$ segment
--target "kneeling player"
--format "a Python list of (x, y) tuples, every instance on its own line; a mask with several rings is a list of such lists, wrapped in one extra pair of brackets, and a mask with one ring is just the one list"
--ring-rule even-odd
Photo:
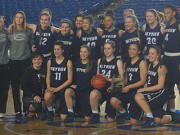
[(148, 70), (147, 77), (147, 81), (145, 87), (138, 90), (136, 96), (135, 94), (135, 99), (136, 101), (145, 113), (147, 120), (142, 126), (142, 127), (146, 128), (150, 127), (154, 127), (158, 124), (166, 123), (170, 121), (172, 118), (174, 121), (174, 117), (170, 118), (172, 117), (169, 115), (164, 115), (163, 106), (168, 99), (168, 93), (166, 88), (165, 87), (165, 82), (167, 71), (166, 67), (160, 63), (160, 50), (159, 48), (155, 46), (151, 46), (149, 50), (149, 58), (150, 64)]
[(54, 114), (52, 104), (53, 102), (56, 103), (56, 112), (60, 113), (61, 120), (65, 121), (67, 114), (67, 109), (64, 96), (65, 89), (72, 83), (72, 62), (65, 57), (63, 55), (64, 50), (63, 47), (63, 43), (61, 42), (57, 42), (54, 46), (54, 53), (55, 57), (54, 59), (50, 59), (47, 64), (47, 75), (46, 80), (47, 88), (45, 92), (45, 96), (44, 96), (48, 111), (48, 117), (47, 117), (49, 121), (52, 121), (54, 117)]
[(143, 114), (143, 112), (140, 107), (136, 103), (134, 99), (136, 93), (138, 89), (143, 87), (146, 81), (147, 69), (147, 65), (145, 61), (140, 55), (140, 47), (138, 44), (134, 43), (132, 44), (130, 44), (128, 52), (130, 57), (130, 61), (126, 63), (125, 64), (125, 84), (126, 86), (121, 90), (123, 91), (119, 93), (115, 96), (111, 98), (111, 104), (118, 112), (116, 118), (117, 123), (123, 123), (126, 119), (128, 114), (126, 109), (125, 108), (128, 103), (130, 103), (129, 110), (130, 117), (131, 123), (132, 125), (136, 125), (138, 120), (139, 120), (142, 118)]
[(28, 117), (31, 119), (36, 117), (37, 115), (39, 119), (45, 119), (45, 112), (43, 111), (44, 109), (43, 100), (45, 84), (45, 74), (42, 69), (43, 69), (42, 67), (43, 59), (41, 54), (37, 53), (33, 53), (32, 56), (32, 66), (28, 68), (25, 72), (23, 76), (22, 82), (23, 96), (23, 103), (26, 108), (27, 108), (28, 112)]
[(67, 122), (71, 122), (74, 120), (73, 103), (73, 98), (77, 99), (77, 97), (80, 101), (80, 105), (81, 111), (82, 112), (85, 119), (86, 120), (88, 121), (90, 118), (91, 113), (91, 109), (89, 101), (90, 91), (92, 90), (91, 83), (91, 79), (96, 72), (96, 64), (91, 59), (90, 49), (88, 46), (84, 45), (82, 45), (80, 49), (80, 59), (75, 62), (74, 65), (74, 78), (73, 85), (70, 86), (70, 88), (66, 89), (65, 93), (65, 97), (66, 103), (68, 110), (68, 116), (66, 120)]
[(107, 103), (106, 104), (106, 108), (107, 118), (109, 122), (110, 122), (114, 121), (115, 117), (115, 111), (111, 105), (110, 104), (110, 99), (112, 95), (111, 90), (110, 84), (113, 76), (119, 77), (120, 76), (123, 80), (123, 63), (114, 56), (115, 51), (115, 47), (116, 45), (114, 41), (108, 41), (108, 42), (104, 44), (104, 57), (99, 59), (98, 61), (97, 74), (102, 74), (107, 77), (107, 82), (106, 87), (100, 90), (95, 89), (91, 91), (90, 96), (90, 103), (92, 111), (92, 116), (90, 122), (91, 123), (98, 123), (100, 119), (98, 108), (99, 103), (103, 103), (106, 99)]

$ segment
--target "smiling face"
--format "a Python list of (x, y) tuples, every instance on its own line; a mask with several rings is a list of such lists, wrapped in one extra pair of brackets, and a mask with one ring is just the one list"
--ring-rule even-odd
[(66, 34), (70, 33), (70, 25), (67, 23), (62, 23), (61, 26), (61, 31), (62, 35), (66, 35)]
[(167, 22), (169, 22), (174, 18), (176, 13), (175, 14), (175, 10), (174, 12), (171, 8), (165, 8), (164, 11), (164, 17)]
[(138, 56), (139, 56), (140, 52), (138, 46), (135, 44), (130, 44), (128, 51), (130, 58), (134, 58)]
[(87, 31), (92, 27), (89, 20), (87, 19), (83, 19), (83, 22), (82, 27), (84, 31)]
[(15, 21), (16, 25), (22, 25), (24, 20), (23, 14), (19, 13), (18, 12), (15, 16)]
[(79, 16), (80, 17), (76, 17), (75, 24), (76, 28), (79, 29), (82, 27), (83, 21), (83, 17)]
[(59, 57), (63, 55), (64, 50), (62, 49), (60, 45), (54, 45), (54, 53), (55, 57)]
[(86, 60), (89, 56), (89, 52), (87, 48), (83, 47), (81, 47), (80, 52), (80, 57), (82, 60)]
[(49, 16), (45, 15), (42, 15), (40, 18), (40, 24), (42, 28), (46, 28), (50, 23), (50, 19)]
[(148, 53), (149, 60), (150, 62), (154, 62), (158, 60), (160, 56), (155, 48), (150, 48), (149, 51), (149, 55)]
[(36, 69), (40, 69), (43, 62), (42, 57), (40, 56), (38, 56), (32, 59), (33, 68), (34, 67)]
[(129, 31), (134, 29), (136, 24), (133, 20), (132, 18), (128, 17), (126, 17), (125, 20), (125, 28), (128, 32)]
[(147, 13), (146, 11), (146, 20), (148, 24), (153, 24), (157, 19), (157, 18), (154, 14), (154, 13), (148, 11)]
[(111, 47), (113, 46), (112, 45), (108, 43), (105, 43), (104, 46), (104, 53), (105, 57), (109, 57), (114, 56), (115, 49)]
[(108, 29), (112, 27), (114, 23), (114, 22), (113, 18), (109, 16), (105, 16), (104, 21), (104, 25), (106, 29)]

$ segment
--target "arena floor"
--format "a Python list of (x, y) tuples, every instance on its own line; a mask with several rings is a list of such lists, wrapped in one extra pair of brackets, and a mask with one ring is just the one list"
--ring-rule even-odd
[[(127, 123), (122, 125), (118, 125), (115, 123), (107, 123), (107, 121), (102, 118), (101, 120), (102, 122), (98, 124), (89, 124), (82, 119), (77, 119), (75, 122), (71, 123), (61, 123), (59, 119), (57, 117), (54, 122), (40, 121), (39, 120), (29, 121), (28, 123), (22, 124), (14, 124), (14, 115), (13, 109), (14, 111), (13, 105), (11, 91), (9, 93), (8, 104), (7, 113), (5, 121), (0, 121), (0, 135), (180, 135), (180, 124), (175, 124), (171, 123), (160, 127), (148, 129), (143, 129), (139, 127), (135, 129), (131, 129), (131, 127), (127, 121)], [(179, 109), (180, 105), (178, 103), (179, 100), (178, 91), (176, 91), (177, 98), (176, 101), (176, 109)], [(103, 111), (103, 106), (102, 109)]]

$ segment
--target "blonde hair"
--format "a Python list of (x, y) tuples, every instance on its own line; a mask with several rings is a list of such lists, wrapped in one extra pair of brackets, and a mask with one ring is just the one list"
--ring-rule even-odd
[(27, 27), (26, 18), (25, 13), (22, 11), (17, 11), (14, 16), (13, 19), (13, 32), (16, 32), (17, 28), (17, 25), (15, 19), (17, 14), (21, 14), (23, 17), (23, 21), (22, 26), (25, 31), (26, 31)]

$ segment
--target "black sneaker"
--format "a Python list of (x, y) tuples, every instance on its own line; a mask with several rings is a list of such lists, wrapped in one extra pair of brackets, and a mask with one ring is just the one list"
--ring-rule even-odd
[(146, 122), (143, 124), (142, 123), (142, 128), (150, 128), (158, 126), (157, 125), (157, 124), (154, 120), (153, 118), (147, 118)]
[(22, 114), (20, 113), (16, 113), (15, 119), (15, 123), (19, 124), (22, 123)]
[(89, 124), (101, 123), (100, 122), (100, 118), (99, 114), (97, 114), (93, 113), (89, 122)]
[(116, 121), (118, 124), (123, 124), (127, 118), (128, 117), (128, 113), (127, 112), (123, 113), (117, 112)]
[(176, 123), (180, 123), (180, 114), (175, 113), (171, 114), (172, 117), (172, 121)]
[(53, 121), (54, 119), (54, 112), (52, 111), (48, 111), (47, 114), (47, 120), (49, 121)]
[(65, 122), (74, 122), (75, 120), (74, 113), (70, 112), (68, 112), (68, 115), (64, 121)]

